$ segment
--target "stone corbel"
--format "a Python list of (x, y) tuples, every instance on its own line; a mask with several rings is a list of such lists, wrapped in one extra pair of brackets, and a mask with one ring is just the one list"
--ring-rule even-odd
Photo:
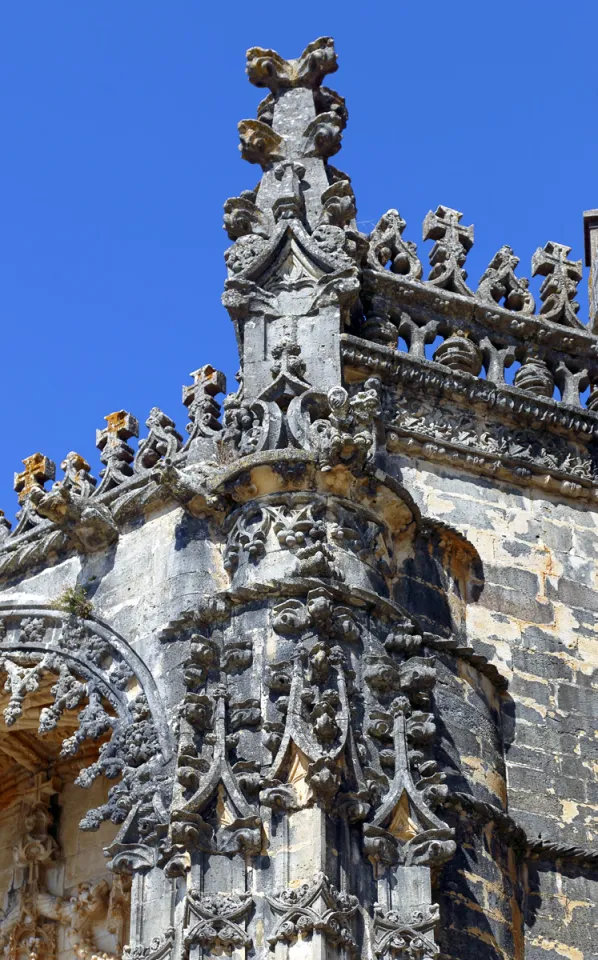
[(56, 483), (48, 493), (36, 488), (31, 495), (32, 504), (39, 516), (50, 520), (67, 534), (78, 551), (87, 552), (100, 549), (118, 540), (118, 529), (109, 508), (95, 499), (78, 497), (71, 489), (60, 483)]
[(153, 470), (152, 478), (182, 507), (188, 512), (195, 516), (202, 516), (216, 512), (220, 509), (220, 502), (218, 497), (211, 494), (206, 484), (206, 473), (197, 468), (191, 467), (184, 469), (175, 465), (170, 459), (166, 458)]

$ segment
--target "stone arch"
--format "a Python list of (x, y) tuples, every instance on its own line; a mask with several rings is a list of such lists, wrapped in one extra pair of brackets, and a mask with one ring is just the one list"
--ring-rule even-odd
[(79, 785), (87, 788), (100, 774), (119, 782), (110, 789), (108, 801), (101, 807), (89, 810), (81, 823), (82, 829), (96, 829), (106, 818), (118, 823), (125, 820), (133, 807), (150, 805), (153, 809), (145, 811), (147, 832), (166, 813), (164, 796), (158, 786), (167, 782), (167, 769), (172, 756), (171, 736), (156, 683), (147, 667), (122, 636), (97, 618), (82, 619), (40, 603), (0, 605), (0, 672), (5, 676), (3, 717), (5, 730), (10, 730), (22, 715), (28, 701), (52, 677), (51, 702), (41, 706), (37, 733), (41, 739), (57, 729), (65, 716), (76, 720), (72, 734), (63, 739), (59, 756), (63, 758), (78, 754), (88, 741), (101, 741), (97, 759), (81, 770), (77, 778)]

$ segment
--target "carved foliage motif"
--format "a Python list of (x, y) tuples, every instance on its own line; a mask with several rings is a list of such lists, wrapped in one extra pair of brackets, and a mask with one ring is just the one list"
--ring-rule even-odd
[(386, 578), (390, 573), (392, 565), (392, 547), (380, 523), (372, 516), (356, 509), (349, 504), (317, 497), (311, 494), (291, 493), (262, 498), (259, 502), (242, 507), (229, 516), (225, 529), (228, 533), (224, 554), (224, 566), (231, 573), (237, 569), (240, 558), (256, 564), (269, 550), (283, 549), (290, 552), (296, 559), (296, 574), (302, 576), (321, 576), (342, 579), (339, 551), (350, 551)]
[(253, 900), (250, 894), (203, 895), (192, 889), (187, 893), (186, 910), (186, 925), (188, 929), (184, 938), (183, 956), (188, 957), (191, 946), (198, 945), (206, 952), (230, 951), (235, 949), (252, 947), (252, 941), (245, 931), (245, 922), (253, 907)]
[(438, 906), (425, 904), (408, 912), (397, 910), (386, 910), (378, 904), (375, 906), (373, 922), (374, 939), (374, 950), (376, 957), (400, 960), (435, 960), (439, 953), (438, 948), (429, 934), (439, 918)]
[(4, 628), (0, 645), (0, 669), (5, 676), (4, 689), (9, 696), (4, 712), (4, 721), (8, 727), (17, 725), (30, 695), (36, 692), (46, 677), (53, 681), (51, 688), (52, 703), (40, 710), (38, 731), (41, 738), (58, 729), (63, 717), (77, 710), (76, 731), (63, 739), (60, 757), (75, 757), (85, 741), (102, 739), (98, 759), (80, 771), (76, 783), (87, 788), (100, 775), (121, 781), (110, 790), (107, 804), (88, 812), (81, 823), (82, 829), (96, 829), (105, 818), (117, 823), (123, 822), (132, 808), (142, 803), (144, 796), (156, 797), (159, 792), (159, 779), (156, 769), (162, 761), (161, 749), (146, 697), (142, 691), (129, 698), (126, 691), (139, 681), (120, 651), (104, 637), (95, 632), (92, 625), (75, 617), (65, 619), (46, 611), (41, 615), (20, 617), (10, 610), (3, 621)]
[(298, 59), (286, 60), (273, 50), (254, 47), (247, 51), (247, 73), (250, 80), (255, 86), (268, 88), (273, 92), (283, 88), (302, 87), (316, 88), (320, 85), (324, 76), (337, 70), (337, 59), (332, 38), (324, 37), (311, 42)]
[(402, 236), (406, 223), (397, 210), (390, 209), (380, 220), (369, 237), (368, 264), (375, 269), (385, 268), (389, 262), (391, 272), (400, 274), (414, 280), (418, 280), (422, 278), (423, 268), (417, 256), (416, 247), (413, 242), (403, 240)]
[(529, 476), (531, 470), (543, 472), (552, 471), (595, 484), (598, 480), (598, 469), (592, 455), (587, 455), (564, 439), (542, 435), (530, 429), (516, 429), (506, 423), (488, 421), (482, 422), (472, 413), (457, 407), (449, 417), (444, 409), (429, 401), (410, 398), (408, 402), (399, 403), (388, 425), (388, 442), (392, 447), (392, 431), (420, 438), (425, 442), (453, 445), (479, 455), (494, 457), (498, 467), (502, 459), (518, 463), (523, 476)]
[(515, 256), (511, 247), (504, 245), (495, 255), (481, 279), (477, 291), (477, 296), (488, 302), (503, 303), (508, 309), (528, 315), (533, 315), (535, 308), (535, 301), (528, 289), (529, 280), (516, 277), (514, 271), (519, 262), (519, 258)]
[(358, 948), (351, 929), (351, 921), (358, 907), (357, 897), (338, 891), (323, 872), (318, 872), (311, 881), (304, 883), (295, 889), (288, 889), (266, 898), (276, 920), (274, 931), (268, 938), (269, 945), (274, 946), (278, 943), (291, 943), (299, 938), (310, 936), (316, 934), (321, 936), (327, 941), (352, 953)]
[(420, 865), (442, 862), (455, 851), (451, 832), (432, 810), (445, 794), (444, 779), (430, 753), (435, 734), (430, 695), (435, 681), (434, 658), (420, 654), (422, 639), (409, 621), (397, 620), (393, 627), (365, 625), (357, 610), (337, 600), (325, 588), (313, 588), (303, 599), (291, 597), (272, 606), (269, 621), (277, 639), (275, 660), (270, 653), (262, 682), (269, 693), (266, 703), (256, 697), (251, 638), (241, 640), (226, 611), (191, 640), (191, 653), (185, 669), (186, 694), (183, 710), (187, 733), (183, 729), (178, 761), (179, 797), (174, 805), (170, 844), (165, 850), (171, 875), (187, 868), (186, 849), (225, 854), (256, 854), (262, 847), (260, 807), (281, 813), (315, 804), (355, 822), (363, 822), (364, 853), (380, 871), (395, 864)]

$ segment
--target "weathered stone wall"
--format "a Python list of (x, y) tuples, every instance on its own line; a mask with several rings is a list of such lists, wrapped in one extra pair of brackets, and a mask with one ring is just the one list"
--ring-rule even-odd
[[(465, 605), (464, 623), (459, 623), (462, 603), (452, 604), (464, 640), (491, 661), (508, 683), (508, 691), (490, 693), (488, 719), (481, 716), (475, 687), (492, 687), (485, 677), (472, 682), (472, 668), (457, 668), (460, 686), (456, 695), (444, 684), (436, 694), (444, 726), (451, 728), (445, 755), (452, 770), (451, 789), (463, 789), (457, 773), (464, 773), (475, 796), (499, 805), (508, 800), (508, 813), (524, 828), (530, 840), (595, 847), (598, 827), (598, 795), (596, 791), (598, 654), (597, 613), (598, 511), (585, 505), (557, 502), (540, 494), (420, 462), (389, 458), (388, 468), (414, 496), (426, 516), (454, 526), (476, 549), (480, 562), (471, 565), (472, 597)], [(582, 957), (584, 942), (594, 956), (591, 933), (598, 921), (596, 869), (560, 863), (530, 861), (522, 881), (525, 923), (529, 928), (525, 957)], [(410, 595), (421, 593), (422, 601), (438, 593), (437, 606), (444, 611), (451, 606), (445, 598), (446, 583), (418, 583), (417, 571), (407, 565)], [(489, 853), (476, 860), (478, 876), (470, 888), (471, 908), (484, 910), (485, 897), (476, 893), (477, 884), (484, 883), (482, 866)], [(506, 786), (500, 771), (501, 742), (506, 774)], [(455, 863), (444, 868), (451, 874)]]

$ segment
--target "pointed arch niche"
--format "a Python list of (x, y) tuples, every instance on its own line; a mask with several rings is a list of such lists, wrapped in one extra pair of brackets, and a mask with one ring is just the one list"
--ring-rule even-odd
[[(100, 622), (82, 619), (36, 604), (25, 607), (0, 607), (0, 954), (8, 960), (117, 960), (129, 938), (130, 906), (130, 878), (109, 871), (104, 851), (114, 840), (122, 820), (144, 800), (132, 784), (153, 784), (153, 764), (164, 760), (165, 732), (153, 719), (160, 705), (153, 681), (125, 641)], [(145, 811), (148, 818), (159, 819), (159, 811)]]

